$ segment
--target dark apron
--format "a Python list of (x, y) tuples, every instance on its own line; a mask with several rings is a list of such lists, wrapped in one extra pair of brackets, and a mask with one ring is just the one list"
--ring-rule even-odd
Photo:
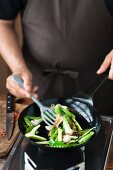
[[(33, 74), (33, 82), (39, 86), (39, 94), (40, 98), (61, 97), (66, 97), (73, 96), (81, 90), (84, 90), (95, 78), (95, 74), (100, 65), (104, 59), (106, 55), (113, 47), (113, 21), (109, 15), (103, 0), (28, 0), (27, 5), (22, 17), (23, 31), (24, 36), (23, 53), (26, 61), (29, 67)], [(112, 103), (113, 93), (111, 89), (113, 89), (112, 85), (113, 83), (108, 81), (104, 84), (108, 84), (110, 89), (104, 90), (103, 85), (101, 93), (96, 93), (94, 97), (94, 104), (98, 110), (104, 114), (105, 112), (109, 113), (108, 107), (113, 112), (112, 108), (107, 106), (106, 110), (101, 108), (106, 105), (106, 97), (104, 100), (103, 95), (106, 96)], [(100, 108), (100, 102), (102, 105)]]

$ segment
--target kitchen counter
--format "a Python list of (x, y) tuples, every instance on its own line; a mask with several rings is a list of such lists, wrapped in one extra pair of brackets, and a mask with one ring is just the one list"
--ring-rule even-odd
[[(0, 170), (2, 170), (3, 165), (11, 148), (19, 133), (18, 122), (19, 121), (15, 121), (14, 133), (13, 134), (9, 142), (6, 138), (6, 136), (2, 137), (0, 137)], [(2, 129), (6, 129), (6, 96), (4, 96), (0, 94), (0, 131), (1, 133)], [(18, 111), (19, 114), (27, 105), (31, 103), (31, 101), (27, 101), (27, 99), (24, 103), (20, 104), (19, 103), (15, 105), (15, 110)]]
[[(104, 170), (113, 170), (113, 138), (111, 144), (109, 151), (108, 158), (106, 165), (106, 169)], [(4, 156), (5, 157), (1, 157), (0, 160), (0, 170), (2, 170), (3, 165), (5, 161), (6, 157)], [(20, 108), (19, 109), (20, 112), (22, 110), (24, 105), (26, 106), (28, 104), (32, 102), (30, 101), (28, 101), (24, 103), (23, 102)], [(5, 97), (0, 95), (0, 102), (4, 103), (3, 102), (3, 100), (5, 104)], [(1, 107), (0, 109), (1, 111)], [(1, 142), (0, 144), (1, 146)]]
[(107, 162), (106, 167), (106, 169), (104, 170), (113, 170), (113, 138), (111, 144), (111, 145), (109, 153)]

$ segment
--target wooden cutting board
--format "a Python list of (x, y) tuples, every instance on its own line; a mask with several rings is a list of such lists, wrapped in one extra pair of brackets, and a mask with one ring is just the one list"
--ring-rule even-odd
[[(0, 157), (7, 155), (9, 152), (14, 143), (15, 140), (19, 133), (18, 122), (19, 121), (15, 121), (14, 131), (12, 136), (10, 140), (8, 140), (7, 141), (6, 136), (2, 137), (0, 135)], [(6, 102), (5, 98), (6, 97), (0, 96), (0, 132), (3, 128), (6, 129)], [(26, 107), (27, 107), (27, 104), (15, 104), (16, 106), (15, 105), (15, 110), (19, 112), (20, 114), (22, 110)]]

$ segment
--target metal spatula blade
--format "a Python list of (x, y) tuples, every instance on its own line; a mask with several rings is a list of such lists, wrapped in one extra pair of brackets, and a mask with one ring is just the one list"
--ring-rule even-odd
[[(48, 107), (44, 106), (38, 99), (33, 96), (31, 96), (31, 99), (37, 104), (40, 109), (42, 118), (45, 123), (50, 126), (53, 125), (56, 119), (56, 115), (53, 110)], [(16, 83), (21, 87), (24, 88), (23, 84), (23, 80), (22, 79), (19, 75), (15, 74), (12, 75), (12, 80)]]

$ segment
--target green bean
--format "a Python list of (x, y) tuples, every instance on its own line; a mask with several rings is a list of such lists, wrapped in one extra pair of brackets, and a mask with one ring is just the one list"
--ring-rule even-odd
[(75, 118), (75, 115), (69, 111), (69, 110), (62, 107), (61, 106), (61, 110), (71, 118), (74, 122), (78, 129), (78, 130), (82, 130), (82, 128)]
[(90, 131), (90, 132), (85, 135), (84, 135), (81, 137), (80, 138), (78, 141), (79, 144), (85, 143), (93, 136), (95, 132), (94, 131)]
[(24, 117), (24, 120), (28, 127), (29, 126), (33, 126), (33, 125), (30, 120), (26, 117)]
[(64, 115), (64, 114), (61, 109), (61, 105), (59, 104), (57, 104), (56, 106), (55, 104), (54, 111), (57, 115), (59, 114)]
[(37, 116), (26, 116), (26, 118), (30, 119), (39, 120), (43, 118), (41, 116), (35, 117)]
[(39, 140), (43, 141), (46, 140), (47, 140), (47, 139), (41, 136), (35, 135), (28, 133), (24, 135), (28, 138)]
[(35, 126), (29, 126), (28, 128), (27, 126), (25, 133), (29, 133), (34, 127)]
[(51, 139), (55, 140), (58, 134), (58, 128), (54, 128), (50, 131), (49, 135)]

